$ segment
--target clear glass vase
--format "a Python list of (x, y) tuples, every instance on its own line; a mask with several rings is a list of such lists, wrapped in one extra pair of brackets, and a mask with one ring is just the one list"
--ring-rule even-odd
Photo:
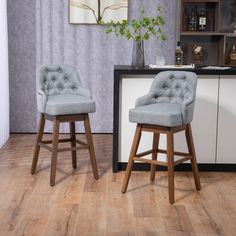
[(133, 41), (133, 45), (132, 60), (132, 67), (143, 67), (145, 66), (144, 51), (144, 45), (143, 40), (139, 42), (135, 41)]

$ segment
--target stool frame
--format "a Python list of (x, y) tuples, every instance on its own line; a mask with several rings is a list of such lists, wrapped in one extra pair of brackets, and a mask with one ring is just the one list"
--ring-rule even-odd
[[(153, 181), (155, 180), (156, 167), (157, 165), (166, 166), (168, 170), (168, 181), (169, 203), (172, 204), (175, 202), (174, 191), (174, 166), (175, 166), (189, 160), (191, 161), (192, 170), (194, 178), (196, 189), (199, 191), (201, 187), (195, 151), (193, 138), (192, 135), (191, 125), (190, 124), (173, 127), (167, 127), (154, 125), (142, 124), (137, 124), (131, 149), (128, 163), (123, 184), (122, 189), (122, 193), (126, 192), (133, 167), (134, 161), (137, 161), (151, 164), (150, 180)], [(153, 132), (153, 142), (152, 149), (138, 154), (137, 153), (142, 133), (142, 131)], [(174, 134), (181, 131), (185, 131), (186, 140), (188, 148), (188, 153), (178, 152), (174, 152)], [(167, 150), (159, 149), (159, 139), (161, 133), (166, 134), (167, 138)], [(157, 160), (158, 153), (162, 153), (167, 154), (167, 162)], [(152, 154), (152, 159), (146, 159), (142, 157), (150, 154)], [(176, 161), (174, 160), (174, 155), (180, 156), (184, 157)]]
[[(72, 165), (75, 170), (77, 166), (76, 150), (89, 149), (90, 158), (94, 177), (97, 181), (98, 177), (97, 165), (95, 155), (90, 123), (88, 114), (64, 115), (54, 115), (56, 116), (41, 113), (40, 118), (37, 136), (36, 145), (35, 144), (33, 159), (31, 169), (31, 175), (35, 174), (40, 148), (41, 147), (51, 151), (51, 164), (50, 185), (53, 186), (55, 185), (56, 170), (57, 158), (58, 151), (59, 152), (71, 151), (72, 159)], [(84, 121), (85, 132), (87, 143), (76, 139), (75, 124), (76, 121)], [(64, 139), (59, 139), (59, 130), (61, 122), (69, 122), (70, 126), (70, 138)], [(52, 140), (43, 140), (43, 136), (45, 123), (46, 120), (49, 120), (53, 122), (53, 135)], [(71, 142), (71, 148), (58, 148), (58, 143)], [(81, 146), (76, 146), (76, 143), (80, 145)], [(52, 143), (52, 146), (47, 145)]]

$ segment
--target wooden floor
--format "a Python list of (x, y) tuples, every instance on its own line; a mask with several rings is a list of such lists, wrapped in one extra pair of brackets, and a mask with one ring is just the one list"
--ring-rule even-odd
[(170, 235), (177, 236), (202, 235), (236, 235), (236, 173), (200, 173), (202, 188), (201, 192), (196, 192), (191, 172), (178, 172), (175, 176), (176, 190), (176, 202), (173, 206), (168, 204), (167, 181), (167, 172), (158, 172), (155, 183), (149, 183), (149, 172), (133, 172), (127, 194), (120, 193), (124, 172), (113, 174), (111, 170), (112, 154), (112, 135), (94, 135), (94, 140), (99, 170), (100, 179), (97, 181), (93, 179), (87, 151), (81, 151), (78, 156), (78, 169), (73, 171), (71, 162), (70, 153), (63, 153), (59, 154), (56, 181), (56, 186), (52, 188), (49, 184), (50, 164), (49, 151), (42, 150), (40, 157), (36, 175), (32, 176), (30, 170), (35, 135), (12, 135), (5, 147), (0, 150), (0, 236), (35, 235), (47, 235), (51, 236), (70, 235), (105, 235), (112, 236), (135, 235), (139, 236)]

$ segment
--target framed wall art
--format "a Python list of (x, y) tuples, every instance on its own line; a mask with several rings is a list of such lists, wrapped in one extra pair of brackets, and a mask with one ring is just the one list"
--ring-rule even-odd
[(128, 0), (69, 0), (69, 23), (74, 24), (105, 24), (111, 21), (112, 20), (116, 22), (118, 21), (122, 21), (123, 19), (127, 20), (128, 16)]

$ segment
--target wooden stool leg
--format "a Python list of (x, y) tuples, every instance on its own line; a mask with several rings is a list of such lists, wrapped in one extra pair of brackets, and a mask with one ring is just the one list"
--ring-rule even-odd
[[(71, 142), (71, 147), (76, 147), (76, 139), (75, 126), (75, 122), (70, 122), (70, 137), (72, 141)], [(77, 167), (77, 163), (76, 150), (72, 150), (71, 152), (72, 158), (72, 165), (75, 170)]]
[[(153, 133), (153, 145), (152, 149), (156, 151), (153, 151), (152, 156), (152, 160), (157, 160), (158, 150), (159, 142), (160, 134), (158, 133)], [(151, 167), (150, 180), (153, 181), (155, 180), (156, 169), (156, 165), (155, 164), (151, 164)]]
[(123, 183), (121, 192), (124, 193), (126, 192), (128, 185), (130, 177), (134, 162), (133, 158), (137, 153), (138, 148), (141, 137), (142, 126), (138, 124), (136, 128), (136, 129), (133, 141), (132, 147), (130, 153), (128, 164), (126, 170), (125, 177)]
[(55, 185), (56, 167), (57, 162), (58, 146), (58, 141), (59, 133), (60, 121), (55, 118), (55, 120), (53, 122), (53, 136), (52, 145), (51, 168), (50, 185), (53, 186)]
[(96, 160), (95, 155), (94, 149), (92, 136), (90, 124), (89, 118), (88, 114), (85, 114), (84, 117), (84, 124), (86, 136), (87, 142), (89, 146), (89, 151), (91, 163), (94, 177), (97, 181), (98, 178), (98, 173)]
[(44, 114), (41, 114), (40, 117), (39, 125), (38, 130), (36, 143), (35, 145), (33, 157), (31, 169), (31, 174), (34, 174), (36, 169), (38, 158), (39, 153), (40, 149), (39, 142), (43, 141), (42, 140), (43, 134), (45, 123), (45, 121)]
[(174, 203), (174, 146), (173, 131), (172, 133), (171, 131), (167, 133), (167, 153), (168, 171), (168, 183), (169, 199), (169, 203), (172, 204)]
[(200, 178), (199, 175), (198, 168), (197, 164), (195, 151), (193, 139), (192, 134), (191, 126), (189, 123), (187, 126), (187, 130), (185, 132), (187, 144), (190, 155), (192, 156), (191, 160), (191, 164), (194, 178), (196, 188), (198, 191), (201, 190)]

